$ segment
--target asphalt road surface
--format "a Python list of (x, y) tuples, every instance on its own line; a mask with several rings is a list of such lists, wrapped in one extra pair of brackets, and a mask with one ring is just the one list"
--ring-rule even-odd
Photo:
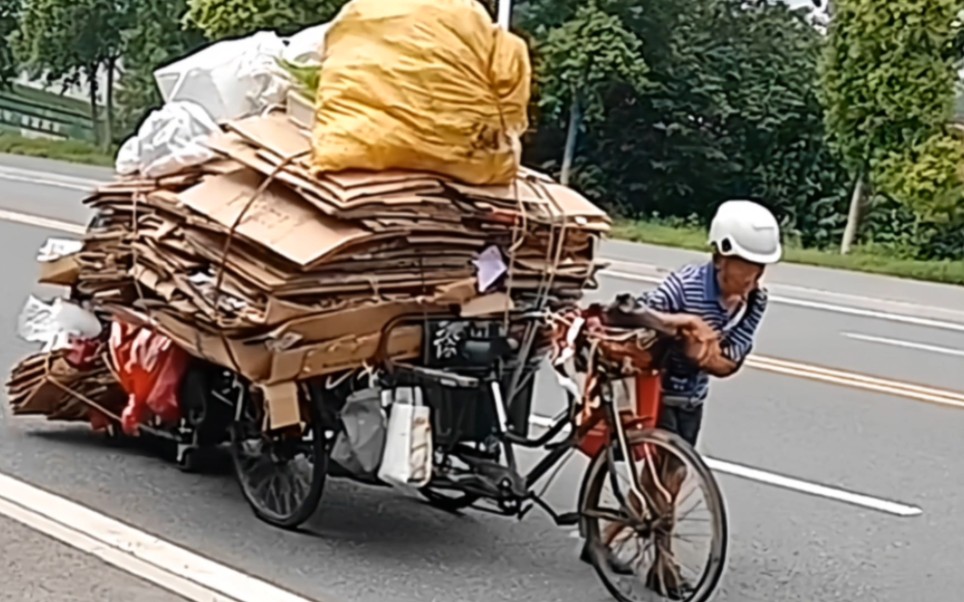
[[(755, 362), (735, 378), (714, 383), (700, 448), (718, 471), (731, 519), (730, 560), (718, 600), (733, 602), (901, 602), (921, 596), (952, 601), (964, 597), (964, 469), (964, 289), (795, 266), (781, 266), (768, 277), (775, 301), (766, 319)], [(143, 450), (110, 448), (85, 427), (9, 418), (5, 405), (0, 418), (0, 474), (30, 483), (227, 566), (319, 602), (604, 602), (608, 598), (589, 567), (577, 561), (578, 541), (535, 511), (523, 523), (476, 513), (455, 517), (433, 510), (411, 496), (331, 480), (320, 512), (305, 533), (286, 533), (266, 526), (253, 518), (228, 471), (206, 476), (185, 475)], [(6, 324), (0, 364), (8, 366), (32, 349), (13, 336), (16, 319), (26, 295), (36, 291), (34, 255), (46, 237), (85, 220), (81, 189), (107, 171), (0, 156), (0, 243), (3, 253), (4, 294), (0, 298), (0, 324)], [(139, 568), (125, 567), (133, 576), (0, 516), (0, 600), (95, 602), (118, 599), (179, 600), (140, 579)], [(647, 288), (663, 271), (700, 256), (685, 252), (610, 242), (603, 251), (614, 263), (595, 294), (604, 299), (618, 292)], [(583, 461), (575, 458), (554, 483), (549, 499), (562, 510), (572, 509)], [(535, 413), (546, 417), (559, 409), (559, 393), (544, 379), (537, 393)]]
[(184, 599), (111, 566), (100, 560), (37, 532), (11, 519), (0, 517), (0, 571), (3, 575), (0, 587), (0, 602), (79, 602), (84, 601), (113, 602), (184, 602)]

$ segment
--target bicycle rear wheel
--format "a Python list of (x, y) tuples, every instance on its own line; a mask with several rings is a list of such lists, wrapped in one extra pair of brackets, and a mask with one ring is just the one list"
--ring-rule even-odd
[[(692, 447), (676, 435), (660, 430), (627, 432), (627, 445), (633, 452), (639, 484), (653, 503), (648, 504), (633, 493), (626, 462), (616, 444), (599, 452), (593, 459), (586, 473), (580, 494), (581, 531), (586, 539), (588, 558), (611, 595), (621, 602), (638, 602), (658, 600), (684, 600), (690, 602), (705, 602), (714, 594), (724, 571), (728, 537), (725, 505), (718, 485), (711, 471)], [(682, 563), (682, 544), (694, 545), (701, 568), (686, 570)], [(705, 511), (698, 514), (696, 505), (691, 505), (695, 493), (704, 501)], [(612, 486), (615, 502), (605, 503), (606, 486)], [(684, 523), (703, 527), (705, 534), (692, 533), (693, 527), (682, 527)], [(628, 556), (621, 546), (628, 543), (636, 547)]]
[(230, 449), (236, 477), (243, 495), (257, 517), (267, 523), (283, 529), (294, 530), (314, 515), (318, 508), (327, 478), (329, 450), (323, 427), (319, 404), (312, 399), (304, 399), (303, 415), (307, 423), (303, 432), (268, 434), (263, 432), (264, 408), (249, 397), (237, 402), (244, 404), (238, 421), (232, 425)]

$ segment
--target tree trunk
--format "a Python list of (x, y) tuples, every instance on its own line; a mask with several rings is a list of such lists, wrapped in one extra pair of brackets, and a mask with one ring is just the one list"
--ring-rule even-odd
[(99, 107), (97, 101), (98, 93), (97, 70), (97, 65), (92, 66), (88, 66), (86, 70), (86, 76), (89, 93), (89, 98), (93, 133), (94, 131), (95, 144), (100, 145), (104, 144), (100, 125), (100, 120)]
[(856, 177), (852, 193), (848, 214), (847, 221), (841, 243), (840, 251), (843, 255), (850, 253), (852, 246), (855, 241), (860, 219), (864, 182), (864, 173), (862, 167)]
[(107, 72), (106, 83), (106, 115), (105, 146), (109, 147), (114, 141), (114, 115), (115, 111), (114, 102), (114, 89), (115, 73), (117, 57), (110, 57), (106, 63)]
[(560, 182), (564, 185), (568, 185), (571, 177), (571, 173), (578, 139), (578, 134), (581, 123), (581, 109), (578, 96), (574, 94), (570, 109), (570, 115), (560, 177)]

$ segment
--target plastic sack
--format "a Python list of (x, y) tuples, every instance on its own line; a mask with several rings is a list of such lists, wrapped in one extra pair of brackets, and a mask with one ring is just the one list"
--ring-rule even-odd
[(355, 475), (373, 475), (379, 466), (384, 452), (386, 433), (386, 419), (381, 400), (381, 391), (377, 389), (364, 389), (349, 396), (340, 415), (344, 428), (339, 434), (332, 448), (331, 459), (339, 465)]
[(84, 244), (82, 240), (55, 238), (52, 237), (47, 239), (39, 250), (38, 248), (37, 261), (42, 262), (51, 262), (68, 256), (77, 253), (82, 250)]
[(43, 343), (43, 352), (48, 352), (72, 348), (77, 339), (93, 339), (99, 336), (104, 328), (96, 316), (89, 311), (71, 302), (61, 298), (55, 298), (50, 304), (30, 295), (24, 306), (18, 319), (18, 335), (26, 341)]
[(430, 410), (422, 401), (422, 390), (418, 388), (401, 388), (384, 392), (391, 402), (391, 405), (384, 451), (378, 473), (379, 479), (393, 485), (418, 488), (427, 485), (432, 476), (434, 450)]
[(527, 130), (531, 69), (524, 41), (496, 26), (477, 0), (353, 0), (346, 4), (328, 29), (319, 86), (316, 97), (316, 121), (313, 131), (313, 166), (316, 172), (335, 172), (352, 168), (379, 171), (393, 168), (434, 172), (472, 184), (507, 184), (514, 180), (519, 167), (521, 150), (520, 136)]
[(287, 38), (285, 48), (281, 55), (282, 59), (291, 63), (319, 65), (322, 61), (326, 35), (330, 25), (328, 23), (324, 23), (306, 28)]
[(180, 421), (179, 388), (188, 363), (188, 355), (164, 335), (143, 327), (130, 325), (119, 321), (112, 322), (109, 344), (110, 355), (120, 383), (129, 396), (127, 405), (121, 414), (121, 427), (127, 435), (137, 435), (140, 426), (153, 416), (158, 418), (162, 424), (173, 425)]
[(277, 62), (285, 48), (284, 42), (273, 32), (261, 31), (247, 37), (217, 42), (154, 72), (154, 77), (165, 103), (177, 101), (192, 101), (201, 106), (218, 122), (235, 119), (259, 113), (266, 107), (283, 103), (289, 86)]
[(188, 167), (205, 163), (214, 157), (215, 153), (202, 143), (210, 135), (221, 131), (218, 125), (202, 107), (192, 102), (173, 102), (151, 112), (142, 124), (136, 135), (128, 139), (119, 150), (115, 164), (116, 172), (122, 175), (140, 174), (149, 178), (155, 178), (179, 172)]

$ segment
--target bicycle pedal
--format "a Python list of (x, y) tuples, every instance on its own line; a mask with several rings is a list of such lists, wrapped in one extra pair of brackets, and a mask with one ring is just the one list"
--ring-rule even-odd
[(581, 516), (578, 512), (569, 512), (558, 515), (555, 521), (558, 526), (563, 527), (567, 527), (578, 526)]

